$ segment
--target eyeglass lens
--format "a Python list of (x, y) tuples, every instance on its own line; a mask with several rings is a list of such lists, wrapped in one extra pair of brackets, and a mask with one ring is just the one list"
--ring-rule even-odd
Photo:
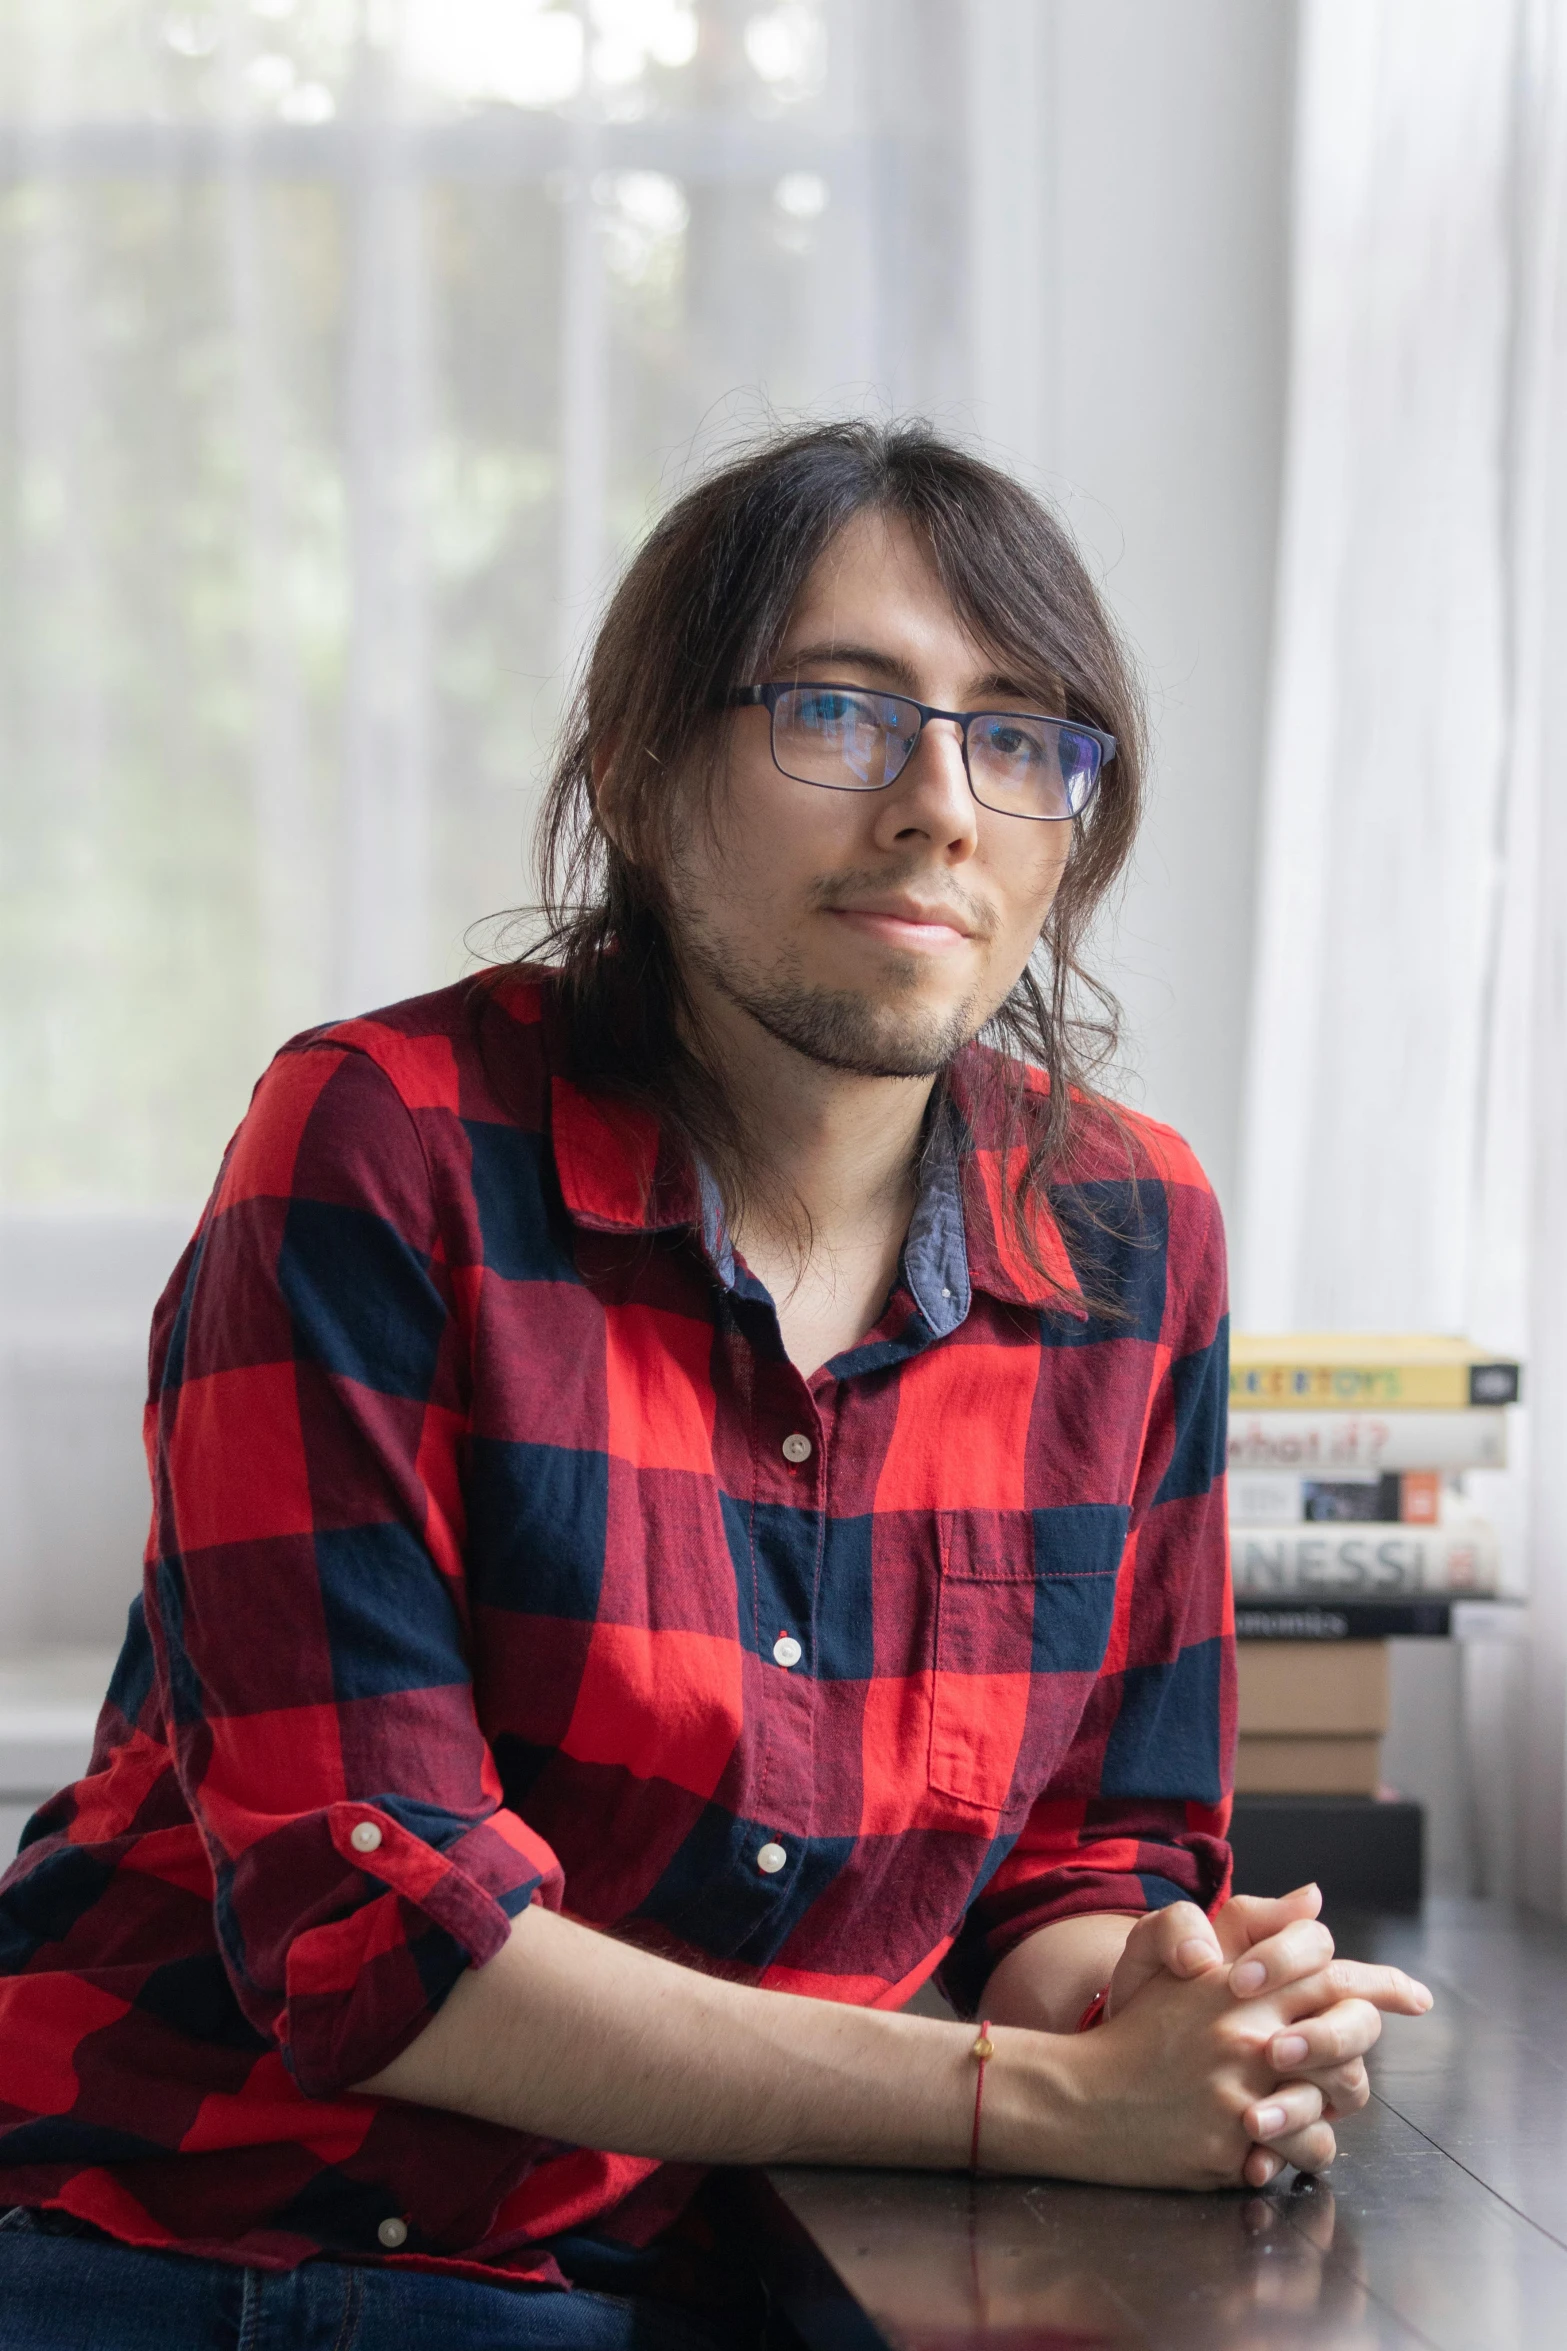
[[(877, 790), (893, 782), (913, 753), (922, 726), (918, 706), (900, 697), (851, 693), (839, 688), (802, 686), (779, 695), (773, 714), (773, 752), (779, 768), (794, 779), (835, 789)], [(1059, 820), (1076, 814), (1091, 796), (1101, 763), (1101, 747), (1092, 735), (1052, 719), (1004, 713), (981, 713), (970, 720), (967, 732), (968, 767), (974, 796), (983, 805), (1004, 813)]]

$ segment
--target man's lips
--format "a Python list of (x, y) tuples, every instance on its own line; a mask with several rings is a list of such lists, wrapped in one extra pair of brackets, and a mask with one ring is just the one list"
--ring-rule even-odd
[(955, 910), (894, 903), (826, 908), (836, 920), (866, 935), (900, 947), (929, 952), (949, 951), (967, 942), (972, 935), (969, 926)]

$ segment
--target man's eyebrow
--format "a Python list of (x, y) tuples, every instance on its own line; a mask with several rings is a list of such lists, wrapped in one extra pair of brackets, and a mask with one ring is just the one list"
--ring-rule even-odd
[[(782, 649), (771, 666), (780, 674), (805, 668), (838, 664), (882, 678), (893, 688), (917, 699), (915, 673), (900, 657), (883, 649), (836, 640)], [(990, 671), (975, 680), (970, 707), (985, 708), (987, 697), (996, 696), (1034, 708), (1044, 708), (1051, 697), (1040, 681), (1030, 685), (1011, 675)]]
[(915, 682), (912, 670), (899, 656), (880, 649), (836, 640), (785, 649), (779, 653), (772, 666), (780, 673), (806, 666), (841, 664), (848, 668), (871, 672), (885, 679), (907, 693), (912, 694)]

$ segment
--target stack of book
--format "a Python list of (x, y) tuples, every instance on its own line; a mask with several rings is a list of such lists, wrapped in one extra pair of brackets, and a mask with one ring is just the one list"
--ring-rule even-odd
[(1519, 1367), (1452, 1338), (1298, 1334), (1282, 1338), (1237, 1337), (1232, 1341), (1228, 1487), (1237, 1636), (1241, 1640), (1237, 1793), (1263, 1795), (1376, 1796), (1388, 1706), (1387, 1635), (1447, 1632), (1451, 1602), (1496, 1592), (1500, 1567), (1496, 1537), (1462, 1491), (1465, 1470), (1506, 1466), (1506, 1406), (1519, 1398)]

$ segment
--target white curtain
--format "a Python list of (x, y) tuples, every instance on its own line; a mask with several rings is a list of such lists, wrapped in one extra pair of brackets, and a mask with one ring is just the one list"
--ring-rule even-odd
[(1291, 378), (1236, 1277), (1237, 1318), (1254, 1328), (1462, 1329), (1527, 1359), (1526, 1461), (1488, 1498), (1504, 1522), (1512, 1579), (1530, 1593), (1526, 1645), (1470, 1664), (1482, 1870), (1547, 1908), (1564, 1909), (1564, 1694), (1567, 1690), (1567, 1495), (1559, 1471), (1567, 1414), (1567, 737), (1562, 714), (1567, 614), (1567, 14), (1557, 0), (1303, 0), (1298, 96)]
[(967, 10), (935, 0), (0, 0), (0, 1653), (114, 1637), (136, 1579), (146, 1500), (136, 1442), (148, 1313), (261, 1066), (291, 1031), (456, 977), (470, 924), (526, 896), (525, 848), (542, 762), (571, 668), (619, 554), (703, 448), (791, 413), (912, 406), (972, 418)]
[(0, 755), (4, 776), (6, 931), (0, 954), (0, 1197), (15, 1204), (194, 1202), (267, 1054), (291, 1029), (455, 976), (470, 923), (519, 899), (535, 783), (569, 668), (619, 553), (700, 444), (806, 408), (951, 404), (969, 393), (964, 11), (929, 0), (79, 0), (0, 0), (0, 343), (10, 495), (0, 501)]

